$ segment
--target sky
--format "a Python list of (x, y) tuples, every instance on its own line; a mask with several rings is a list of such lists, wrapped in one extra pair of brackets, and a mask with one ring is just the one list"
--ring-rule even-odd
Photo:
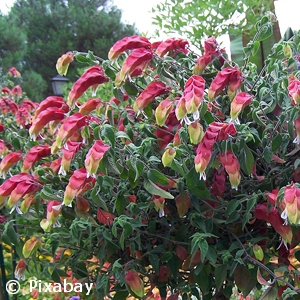
[[(123, 14), (122, 13), (123, 22), (131, 24), (135, 23), (140, 32), (145, 33), (150, 37), (154, 34), (156, 27), (152, 25), (152, 18), (151, 9), (164, 0), (114, 0), (114, 4), (122, 10)], [(300, 10), (300, 0), (277, 0), (275, 2), (276, 14), (279, 21), (281, 31), (282, 35), (288, 27), (290, 27), (295, 30), (300, 30), (299, 12)], [(7, 12), (12, 5), (15, 0), (0, 0), (0, 9), (3, 13)], [(162, 34), (160, 38), (166, 38), (166, 35)]]

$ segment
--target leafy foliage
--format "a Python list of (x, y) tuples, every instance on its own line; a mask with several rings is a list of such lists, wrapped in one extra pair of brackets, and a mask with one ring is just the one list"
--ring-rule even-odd
[[(74, 58), (90, 65), (72, 88), (67, 99), (51, 96), (32, 108), (27, 107), (27, 120), (16, 118), (25, 101), (4, 88), (0, 104), (3, 114), (2, 155), (21, 149), (23, 158), (10, 165), (4, 157), (3, 169), (9, 174), (0, 187), (0, 201), (3, 213), (9, 219), (1, 228), (3, 242), (15, 247), (17, 255), (41, 278), (50, 278), (56, 282), (71, 273), (77, 281), (94, 283), (94, 298), (133, 299), (176, 299), (194, 296), (198, 299), (229, 299), (236, 285), (244, 297), (254, 290), (266, 287), (262, 300), (298, 294), (299, 250), (299, 206), (300, 196), (299, 161), (300, 118), (299, 109), (300, 100), (299, 59), (299, 32), (294, 31), (290, 41), (281, 41), (275, 45), (266, 59), (264, 68), (260, 74), (249, 59), (256, 49), (256, 42), (268, 37), (259, 34), (245, 47), (244, 64), (240, 65), (228, 59), (213, 37), (205, 41), (203, 56), (209, 55), (204, 65), (200, 57), (189, 51), (187, 40), (173, 38), (159, 43), (146, 41), (144, 37), (128, 37), (113, 45), (109, 52), (114, 61), (103, 59), (91, 53), (73, 53)], [(269, 15), (257, 24), (258, 32), (273, 18)], [(90, 89), (97, 89), (92, 99), (84, 92)]]

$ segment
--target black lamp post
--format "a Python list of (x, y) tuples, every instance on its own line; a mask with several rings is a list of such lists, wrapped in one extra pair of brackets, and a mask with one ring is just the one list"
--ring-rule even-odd
[(55, 96), (63, 96), (63, 87), (69, 80), (68, 78), (60, 75), (57, 75), (51, 79), (51, 81), (53, 92)]

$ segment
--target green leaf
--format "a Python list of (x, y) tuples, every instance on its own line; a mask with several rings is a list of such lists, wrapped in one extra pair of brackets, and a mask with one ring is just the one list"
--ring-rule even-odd
[(115, 71), (109, 67), (106, 67), (105, 70), (105, 74), (113, 81), (115, 80), (116, 76)]
[(256, 41), (253, 43), (253, 47), (251, 53), (253, 56), (256, 54), (259, 49), (260, 45), (259, 41)]
[(153, 182), (153, 183), (158, 184), (164, 185), (168, 185), (168, 178), (165, 176), (160, 172), (154, 169), (150, 169), (147, 173), (147, 178)]
[(174, 199), (174, 196), (169, 193), (170, 192), (164, 191), (164, 190), (160, 188), (156, 185), (150, 180), (146, 179), (144, 179), (144, 188), (152, 195), (158, 195), (166, 199)]
[(124, 101), (124, 96), (122, 91), (120, 90), (122, 89), (114, 88), (113, 90), (113, 94), (115, 97), (116, 98), (121, 101)]
[(116, 209), (118, 215), (121, 215), (126, 207), (127, 203), (126, 202), (126, 198), (122, 195), (118, 195), (116, 201), (115, 205)]
[(101, 135), (107, 138), (110, 143), (113, 148), (115, 144), (115, 137), (114, 130), (112, 126), (108, 124), (106, 124), (105, 123), (104, 128), (101, 133)]
[(263, 156), (266, 162), (269, 163), (271, 162), (272, 158), (272, 151), (271, 147), (267, 146), (264, 148), (263, 155)]
[(46, 200), (63, 200), (59, 198), (61, 197), (56, 196), (52, 190), (52, 189), (46, 186), (44, 186), (42, 190), (40, 192), (41, 199), (42, 198)]
[(247, 145), (244, 145), (243, 150), (242, 148), (239, 156), (239, 160), (242, 170), (248, 175), (250, 175), (254, 164), (254, 157), (250, 149)]
[(127, 94), (130, 95), (134, 96), (138, 94), (139, 91), (138, 90), (134, 84), (132, 82), (126, 81), (124, 85), (124, 88)]
[(207, 255), (208, 249), (209, 247), (207, 241), (204, 239), (203, 239), (199, 241), (198, 244), (199, 248), (201, 252), (201, 260), (203, 263)]
[(81, 63), (89, 63), (89, 59), (88, 59), (84, 56), (80, 54), (76, 54), (74, 55), (76, 60)]
[(217, 290), (219, 290), (224, 282), (226, 278), (227, 274), (227, 266), (226, 264), (224, 265), (220, 265), (215, 268), (215, 273), (214, 271), (216, 286)]
[(234, 199), (230, 201), (229, 202), (227, 206), (225, 215), (226, 214), (228, 216), (232, 213), (237, 210), (237, 209), (240, 205), (240, 202)]
[(172, 252), (168, 251), (169, 252), (164, 253), (162, 257), (161, 258), (161, 262), (167, 262), (171, 259), (173, 255)]
[(191, 193), (201, 199), (208, 199), (210, 198), (210, 194), (205, 185), (205, 183), (203, 180), (199, 180), (199, 173), (196, 172), (195, 168), (192, 168), (188, 173), (186, 176), (186, 184)]
[(129, 294), (128, 291), (118, 291), (118, 293), (117, 291), (112, 299), (113, 300), (122, 300), (126, 299)]
[(282, 137), (279, 133), (272, 141), (272, 152), (275, 152), (282, 144)]
[(105, 202), (101, 199), (99, 195), (98, 196), (100, 189), (98, 183), (93, 189), (91, 193), (91, 197), (92, 199), (98, 206), (99, 207), (106, 211), (108, 211), (108, 208)]

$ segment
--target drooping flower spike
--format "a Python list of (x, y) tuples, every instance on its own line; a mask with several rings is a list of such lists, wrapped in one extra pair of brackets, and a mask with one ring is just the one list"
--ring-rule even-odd
[(294, 105), (300, 104), (300, 82), (298, 79), (298, 78), (291, 74), (290, 76), (289, 74), (289, 81), (288, 88), (289, 96), (290, 96), (292, 100)]
[(73, 134), (86, 125), (88, 118), (87, 116), (84, 116), (80, 113), (76, 113), (72, 115), (63, 120), (63, 122), (58, 132), (56, 140), (56, 146), (60, 149), (63, 145)]
[(74, 56), (72, 52), (70, 51), (64, 54), (59, 58), (58, 59), (56, 65), (56, 69), (59, 75), (64, 76), (67, 74), (68, 68), (71, 62), (73, 62), (74, 58)]
[(229, 135), (235, 135), (237, 132), (233, 123), (226, 123), (212, 122), (207, 128), (205, 133), (196, 150), (196, 155), (194, 160), (196, 172), (200, 173), (200, 179), (206, 179), (205, 171), (210, 161), (212, 154), (215, 142), (224, 140), (228, 139)]
[(294, 125), (296, 133), (296, 136), (293, 142), (299, 145), (300, 143), (300, 117), (296, 118), (294, 121)]
[(96, 141), (95, 141), (94, 145), (90, 148), (86, 156), (85, 163), (85, 167), (87, 171), (87, 177), (96, 175), (98, 167), (104, 155), (110, 148), (110, 146), (105, 144), (100, 140)]
[(22, 153), (19, 149), (19, 151), (9, 153), (3, 158), (0, 164), (0, 176), (1, 174), (3, 178), (5, 178), (7, 173), (11, 167), (15, 165), (16, 163), (22, 159)]
[(47, 203), (47, 212), (46, 219), (43, 219), (40, 223), (40, 225), (44, 230), (46, 232), (50, 231), (51, 226), (58, 227), (60, 226), (58, 220), (58, 218), (62, 210), (62, 203), (58, 201), (54, 200), (52, 200)]
[(58, 108), (62, 110), (66, 113), (69, 111), (69, 108), (67, 104), (63, 98), (62, 97), (54, 96), (50, 96), (48, 97), (42, 101), (36, 109), (35, 114), (33, 118), (33, 120), (38, 117), (39, 114), (44, 111), (48, 108), (52, 108), (54, 107)]
[(29, 150), (24, 159), (22, 168), (22, 172), (26, 172), (30, 171), (30, 170), (36, 162), (42, 158), (49, 156), (50, 156), (51, 152), (51, 148), (47, 145), (38, 145), (34, 146)]
[(72, 108), (74, 105), (76, 100), (80, 98), (85, 91), (89, 88), (92, 87), (93, 91), (95, 91), (100, 84), (105, 83), (109, 81), (109, 78), (105, 76), (105, 75), (104, 71), (100, 65), (96, 65), (98, 66), (93, 66), (87, 69), (77, 81), (76, 81), (68, 95), (68, 102), (67, 100), (68, 105)]
[(174, 103), (167, 98), (167, 99), (164, 100), (160, 102), (155, 111), (155, 114), (156, 122), (159, 126), (163, 126), (164, 125), (166, 120), (173, 109), (174, 105)]
[(227, 67), (223, 69), (222, 69), (213, 80), (208, 91), (208, 100), (213, 101), (224, 89), (228, 84), (228, 94), (230, 99), (233, 99), (236, 93), (240, 87), (241, 86), (242, 78), (242, 74), (240, 70), (236, 67)]
[(288, 220), (288, 223), (292, 225), (299, 225), (300, 223), (300, 188), (296, 185), (293, 183), (289, 185), (287, 185), (284, 189), (284, 196), (281, 202), (283, 207), (286, 207), (281, 215), (282, 219)]
[(122, 53), (128, 50), (133, 50), (139, 48), (149, 48), (151, 47), (151, 43), (149, 41), (146, 37), (139, 36), (133, 35), (135, 36), (125, 37), (118, 41), (113, 45), (109, 51), (108, 55), (108, 59), (112, 61), (117, 59)]
[(122, 65), (121, 70), (117, 73), (116, 77), (115, 82), (116, 87), (120, 87), (123, 83), (126, 77), (127, 76), (131, 76), (132, 72), (134, 72), (136, 68), (141, 68), (143, 71), (152, 59), (153, 55), (153, 53), (151, 49), (141, 48), (139, 48), (132, 51), (125, 60)]
[(64, 177), (69, 170), (70, 170), (70, 166), (71, 162), (75, 155), (80, 149), (82, 145), (82, 142), (71, 141), (67, 141), (67, 142), (62, 149), (63, 153), (63, 156), (62, 156), (60, 168), (58, 174), (62, 174)]
[(237, 120), (238, 117), (242, 110), (243, 109), (251, 103), (253, 96), (247, 93), (243, 92), (241, 92), (236, 95), (232, 101), (231, 104), (230, 114), (231, 118), (232, 121)]
[(141, 110), (148, 106), (156, 97), (160, 96), (169, 92), (170, 90), (171, 89), (167, 88), (165, 83), (158, 81), (154, 81), (150, 83), (147, 86), (140, 94), (137, 98), (133, 106), (133, 108), (136, 113)]
[(37, 116), (33, 121), (31, 126), (29, 130), (29, 133), (32, 139), (35, 140), (40, 132), (49, 122), (54, 121), (59, 121), (64, 119), (65, 115), (65, 111), (59, 108), (55, 107), (50, 107), (40, 112)]
[(88, 190), (93, 187), (95, 183), (95, 179), (92, 177), (87, 177), (88, 174), (86, 169), (85, 168), (82, 168), (75, 170), (71, 177), (70, 176), (69, 182), (67, 186), (65, 191), (64, 196), (63, 204), (67, 206), (71, 204), (72, 200), (77, 196), (82, 194), (87, 190)]
[(225, 152), (218, 155), (218, 157), (221, 163), (224, 167), (229, 177), (230, 182), (232, 188), (237, 190), (239, 184), (241, 179), (240, 169), (240, 165), (238, 159), (232, 152), (228, 151)]
[(163, 57), (166, 54), (171, 51), (175, 51), (182, 52), (186, 54), (188, 52), (186, 48), (189, 44), (186, 40), (178, 38), (171, 38), (164, 41), (162, 42), (157, 46), (156, 53), (159, 57)]

